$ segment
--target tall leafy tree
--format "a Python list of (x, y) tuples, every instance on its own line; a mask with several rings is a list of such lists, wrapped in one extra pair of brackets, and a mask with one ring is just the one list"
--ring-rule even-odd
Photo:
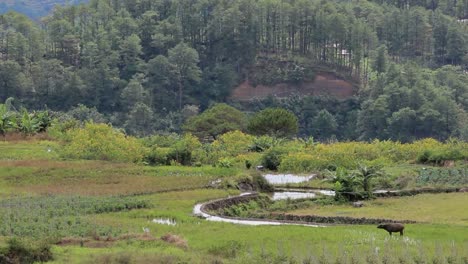
[(314, 132), (313, 134), (314, 138), (316, 138), (320, 140), (325, 140), (334, 137), (337, 131), (338, 125), (336, 120), (334, 116), (329, 112), (325, 109), (323, 109), (315, 116), (312, 122), (312, 124), (314, 128)]
[(198, 83), (200, 81), (201, 71), (197, 64), (199, 63), (199, 56), (197, 51), (186, 44), (181, 42), (173, 48), (168, 51), (168, 58), (169, 62), (173, 65), (174, 73), (177, 80), (179, 105), (179, 109), (182, 109), (183, 101), (183, 93), (184, 87), (186, 87), (192, 82)]

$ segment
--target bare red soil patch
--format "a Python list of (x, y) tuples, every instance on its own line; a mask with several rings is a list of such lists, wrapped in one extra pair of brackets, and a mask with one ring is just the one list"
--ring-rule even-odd
[(326, 72), (319, 72), (313, 81), (306, 81), (296, 85), (289, 83), (281, 83), (270, 86), (262, 85), (253, 86), (248, 80), (244, 82), (234, 89), (231, 95), (231, 99), (242, 101), (265, 98), (265, 97), (272, 96), (283, 98), (296, 94), (313, 96), (322, 95), (328, 95), (340, 98), (347, 98), (353, 96), (355, 93), (355, 89), (352, 83), (341, 78), (332, 73)]

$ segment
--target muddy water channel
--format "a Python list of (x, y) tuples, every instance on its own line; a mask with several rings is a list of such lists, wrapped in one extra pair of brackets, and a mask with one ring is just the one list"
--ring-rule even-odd
[[(315, 227), (323, 227), (323, 225), (307, 224), (291, 223), (272, 220), (262, 220), (244, 219), (225, 217), (210, 214), (202, 208), (207, 204), (211, 202), (204, 203), (196, 204), (193, 210), (194, 215), (204, 218), (208, 221), (225, 222), (246, 225), (297, 225)], [(275, 191), (270, 198), (275, 201), (286, 199), (301, 199), (314, 198), (318, 195), (334, 195), (334, 192), (330, 190), (308, 189), (298, 189), (300, 190), (284, 188), (280, 191)], [(299, 183), (308, 181), (313, 178), (315, 174), (312, 175), (302, 176), (290, 174), (267, 174), (263, 176), (271, 185), (282, 185), (290, 183)], [(243, 193), (239, 196), (251, 195), (251, 193)]]

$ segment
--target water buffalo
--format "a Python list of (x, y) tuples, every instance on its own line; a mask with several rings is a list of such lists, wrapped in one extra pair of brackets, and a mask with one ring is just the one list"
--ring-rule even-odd
[(388, 223), (386, 224), (381, 224), (376, 228), (385, 229), (391, 236), (392, 234), (392, 232), (399, 232), (401, 236), (402, 234), (403, 236), (404, 225), (400, 223)]

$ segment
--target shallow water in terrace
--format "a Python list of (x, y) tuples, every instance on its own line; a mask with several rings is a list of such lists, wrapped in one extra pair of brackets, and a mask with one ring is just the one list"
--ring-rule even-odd
[(151, 221), (154, 223), (166, 225), (170, 225), (175, 226), (177, 224), (175, 220), (166, 218), (156, 218)]
[(299, 183), (308, 181), (317, 175), (314, 174), (306, 176), (302, 176), (291, 174), (266, 174), (262, 176), (271, 184), (282, 184), (295, 183)]
[(316, 197), (316, 193), (310, 192), (298, 192), (286, 191), (284, 192), (274, 192), (271, 199), (275, 201), (278, 200), (293, 199), (291, 200), (298, 199), (312, 198)]

